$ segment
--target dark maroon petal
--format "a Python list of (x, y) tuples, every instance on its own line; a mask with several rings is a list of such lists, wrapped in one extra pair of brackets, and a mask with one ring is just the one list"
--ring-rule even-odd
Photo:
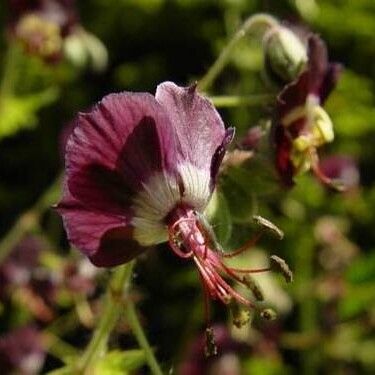
[(99, 164), (92, 164), (70, 174), (68, 182), (71, 194), (85, 204), (85, 207), (94, 210), (99, 210), (103, 212), (118, 215), (122, 215), (129, 205), (132, 194), (126, 184), (123, 176), (116, 170), (111, 170)]
[[(228, 145), (230, 144), (234, 137), (235, 133), (235, 129), (233, 128), (228, 128), (225, 133), (225, 136), (222, 143), (216, 150), (212, 158), (211, 167), (211, 184), (215, 184), (218, 172), (222, 161), (227, 149)], [(211, 186), (212, 190), (215, 186)]]
[(276, 162), (276, 168), (283, 183), (286, 187), (290, 187), (294, 184), (293, 180), (295, 169), (292, 163), (291, 158), (292, 144), (290, 138), (286, 135), (284, 127), (280, 124), (274, 128), (274, 137), (276, 149), (276, 156), (275, 154)]
[(285, 86), (277, 98), (277, 109), (278, 117), (281, 119), (291, 111), (296, 108), (305, 104), (307, 97), (309, 93), (309, 74), (307, 70), (299, 76), (297, 80)]
[[(173, 172), (175, 161), (169, 160), (170, 155), (174, 155), (174, 141), (167, 121), (164, 123), (168, 126), (158, 128), (153, 117), (145, 116), (129, 136), (120, 153), (116, 166), (118, 171), (126, 171), (126, 180), (131, 182), (131, 187), (138, 192), (142, 187), (142, 182), (144, 182), (156, 171), (168, 170)], [(158, 131), (163, 132), (161, 136)]]
[(94, 256), (99, 250), (102, 238), (110, 229), (121, 227), (128, 227), (130, 220), (130, 215), (123, 214), (121, 215), (110, 214), (104, 213), (98, 210), (94, 211), (89, 209), (80, 202), (72, 197), (66, 186), (64, 192), (64, 196), (62, 200), (57, 206), (57, 211), (62, 215), (65, 229), (67, 233), (68, 240), (73, 245), (89, 256)]
[(166, 170), (173, 172), (177, 159), (175, 154), (174, 135), (169, 121), (163, 109), (150, 94), (128, 93), (107, 95), (91, 112), (79, 115), (76, 121), (75, 129), (67, 144), (66, 153), (67, 179), (70, 193), (88, 208), (101, 210), (111, 213), (119, 213), (126, 207), (132, 195), (140, 190), (144, 182), (156, 171)]
[(308, 70), (308, 92), (315, 95), (319, 97), (321, 86), (322, 88), (328, 67), (328, 55), (326, 46), (322, 39), (313, 33), (308, 40)]
[(309, 58), (307, 68), (295, 81), (288, 85), (283, 89), (278, 97), (277, 105), (279, 116), (282, 118), (293, 109), (305, 104), (306, 99), (309, 94), (313, 94), (320, 99), (322, 105), (336, 84), (341, 69), (341, 65), (335, 63), (329, 64), (327, 50), (324, 41), (313, 33), (308, 40), (308, 54)]
[(101, 240), (100, 245), (96, 253), (89, 257), (93, 264), (100, 267), (110, 267), (122, 264), (128, 262), (148, 249), (147, 247), (143, 247), (138, 244), (139, 243), (132, 238), (132, 229), (129, 227), (118, 227), (110, 230), (105, 233)]
[(185, 88), (179, 87), (171, 82), (164, 82), (158, 86), (155, 97), (158, 102), (164, 107), (175, 130), (183, 160), (187, 161), (201, 169), (210, 169), (213, 155), (222, 143), (226, 135), (225, 128), (220, 116), (210, 101), (196, 92), (196, 86), (192, 86)]

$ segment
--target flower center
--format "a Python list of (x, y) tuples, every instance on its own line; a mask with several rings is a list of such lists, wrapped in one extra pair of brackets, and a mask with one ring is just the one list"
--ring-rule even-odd
[(255, 304), (240, 294), (228, 284), (224, 277), (227, 277), (251, 289), (255, 288), (255, 285), (246, 274), (269, 271), (270, 267), (259, 269), (236, 269), (226, 265), (223, 258), (229, 258), (238, 255), (256, 242), (260, 236), (260, 232), (256, 237), (239, 249), (231, 253), (224, 253), (219, 245), (211, 228), (204, 219), (201, 214), (187, 207), (178, 207), (168, 216), (167, 220), (170, 248), (180, 257), (186, 259), (192, 259), (195, 263), (198, 269), (206, 295), (227, 305), (236, 302), (249, 307), (255, 308)]

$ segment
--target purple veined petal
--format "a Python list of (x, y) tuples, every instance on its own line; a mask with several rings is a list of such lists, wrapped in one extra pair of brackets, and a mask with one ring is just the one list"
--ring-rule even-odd
[(200, 169), (206, 170), (210, 170), (211, 166), (212, 158), (218, 148), (223, 142), (226, 135), (225, 128), (221, 118), (211, 102), (196, 92), (196, 86), (192, 86), (184, 88), (178, 86), (171, 82), (164, 82), (157, 87), (155, 98), (165, 109), (173, 126), (177, 136), (182, 157), (186, 161)]
[(174, 133), (164, 109), (158, 104), (152, 95), (136, 93), (110, 94), (89, 112), (78, 116), (73, 133), (69, 139), (66, 150), (67, 183), (71, 194), (87, 208), (117, 214), (127, 207), (132, 196), (139, 191), (148, 178), (157, 171), (169, 171), (172, 175), (177, 161)]
[(65, 229), (70, 243), (77, 247), (91, 259), (93, 263), (99, 266), (111, 266), (123, 263), (142, 253), (146, 248), (142, 247), (130, 238), (132, 229), (130, 225), (131, 213), (123, 213), (123, 216), (106, 214), (101, 211), (93, 211), (82, 205), (82, 203), (72, 197), (65, 185), (63, 200), (57, 206), (57, 211), (62, 215)]

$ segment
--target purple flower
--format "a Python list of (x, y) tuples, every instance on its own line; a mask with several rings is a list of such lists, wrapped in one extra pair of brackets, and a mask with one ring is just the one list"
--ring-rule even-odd
[(39, 56), (47, 62), (54, 62), (59, 60), (62, 56), (63, 44), (63, 39), (69, 35), (78, 24), (78, 17), (75, 6), (75, 0), (9, 0), (10, 20), (10, 29), (13, 36), (22, 43), (26, 51)]
[(44, 361), (45, 353), (43, 349), (41, 340), (42, 338), (38, 330), (32, 326), (23, 326), (25, 327), (18, 328), (4, 335), (0, 339), (0, 367), (3, 373), (15, 373), (19, 374), (30, 375), (39, 373)]
[[(155, 97), (147, 93), (122, 93), (108, 95), (89, 112), (78, 114), (74, 130), (68, 141), (66, 149), (66, 171), (63, 197), (57, 208), (62, 217), (70, 242), (88, 256), (95, 265), (105, 267), (115, 266), (129, 261), (154, 245), (168, 241), (171, 249), (181, 258), (193, 260), (199, 271), (207, 295), (228, 305), (232, 300), (252, 307), (251, 302), (240, 295), (225, 281), (221, 274), (225, 274), (238, 281), (246, 284), (243, 276), (236, 275), (238, 270), (226, 266), (222, 260), (225, 256), (232, 256), (244, 250), (246, 246), (233, 254), (224, 254), (203, 214), (215, 187), (218, 171), (226, 149), (233, 136), (233, 129), (225, 129), (223, 122), (211, 102), (196, 92), (195, 86), (181, 88), (170, 82), (164, 82), (158, 86)], [(243, 274), (249, 271), (239, 270)]]
[(331, 179), (336, 180), (342, 181), (342, 183), (345, 187), (345, 189), (350, 190), (357, 188), (360, 182), (360, 175), (357, 164), (350, 156), (342, 155), (335, 155), (326, 158), (321, 161), (321, 169), (324, 174)]
[(317, 148), (333, 140), (334, 136), (332, 122), (322, 106), (335, 85), (341, 68), (339, 64), (328, 62), (327, 50), (323, 41), (317, 35), (311, 35), (308, 40), (308, 62), (306, 70), (294, 81), (285, 87), (278, 97), (276, 118), (273, 131), (273, 140), (276, 151), (276, 167), (284, 184), (292, 187), (294, 176), (311, 168), (319, 179), (330, 186), (335, 183), (321, 172), (317, 152)]
[(27, 285), (30, 281), (32, 277), (32, 273), (39, 263), (40, 253), (44, 244), (39, 238), (31, 236), (27, 236), (16, 246), (0, 266), (0, 296), (4, 298), (7, 296), (8, 288), (13, 287), (19, 287)]

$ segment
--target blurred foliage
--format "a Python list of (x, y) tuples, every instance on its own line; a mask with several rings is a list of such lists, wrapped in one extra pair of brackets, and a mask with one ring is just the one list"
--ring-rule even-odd
[[(3, 35), (0, 44), (0, 75), (3, 81), (0, 99), (0, 230), (3, 237), (20, 214), (31, 207), (62, 167), (62, 133), (76, 113), (86, 109), (107, 93), (122, 90), (154, 92), (156, 85), (165, 79), (184, 85), (201, 78), (244, 18), (255, 12), (267, 12), (286, 21), (300, 23), (319, 33), (327, 43), (331, 60), (342, 62), (345, 70), (326, 107), (335, 127), (336, 140), (322, 151), (327, 154), (337, 153), (353, 156), (360, 167), (361, 183), (355, 190), (342, 194), (330, 192), (309, 175), (300, 176), (291, 192), (279, 190), (269, 159), (254, 157), (243, 166), (232, 168), (223, 173), (216, 198), (219, 209), (213, 214), (214, 229), (227, 250), (237, 248), (257, 232), (251, 216), (259, 214), (269, 219), (284, 231), (286, 237), (281, 242), (266, 234), (258, 244), (253, 258), (244, 258), (243, 262), (256, 267), (268, 262), (265, 254), (277, 254), (287, 260), (295, 274), (295, 282), (289, 286), (277, 278), (264, 283), (266, 292), (277, 301), (278, 295), (286, 307), (279, 311), (278, 326), (255, 319), (250, 327), (232, 330), (233, 336), (247, 343), (251, 349), (239, 356), (243, 374), (326, 374), (369, 374), (375, 372), (375, 258), (374, 254), (375, 234), (375, 155), (372, 141), (375, 137), (375, 2), (371, 0), (120, 0), (90, 0), (78, 2), (82, 26), (102, 40), (108, 51), (109, 61), (107, 69), (99, 73), (79, 67), (66, 60), (50, 66), (36, 58), (20, 53), (10, 74), (6, 53), (9, 43), (5, 1), (0, 3), (0, 19)], [(82, 348), (87, 344), (98, 307), (98, 299), (108, 278), (106, 274), (95, 274), (94, 290), (77, 290), (65, 284), (70, 278), (68, 263), (82, 261), (76, 250), (69, 251), (59, 217), (49, 210), (34, 231), (45, 238), (43, 249), (50, 254), (49, 261), (39, 263), (29, 280), (40, 284), (35, 288), (28, 284), (12, 288), (11, 297), (2, 301), (0, 313), (1, 333), (25, 322), (35, 321), (38, 326), (63, 338), (67, 346), (50, 344), (44, 372), (61, 366), (62, 352), (71, 354), (71, 346)], [(203, 309), (199, 280), (190, 263), (179, 260), (163, 244), (140, 258), (134, 277), (134, 298), (139, 304), (145, 329), (165, 370), (177, 369), (191, 341), (195, 339), (204, 324)], [(262, 53), (260, 39), (248, 37), (238, 45), (228, 65), (210, 90), (213, 95), (249, 95), (277, 91), (264, 80)], [(143, 352), (135, 350), (126, 322), (121, 322), (109, 346), (125, 351), (111, 351), (98, 363), (98, 374), (145, 373)], [(236, 127), (238, 140), (251, 127), (263, 123), (272, 116), (272, 103), (256, 106), (219, 109), (227, 125)], [(59, 280), (59, 294), (48, 299), (40, 298), (41, 283)], [(213, 305), (213, 321), (227, 320), (227, 313), (221, 306)]]

